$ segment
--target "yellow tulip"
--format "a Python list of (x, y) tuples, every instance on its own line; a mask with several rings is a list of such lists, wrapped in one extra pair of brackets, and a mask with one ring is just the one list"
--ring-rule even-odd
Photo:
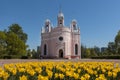
[(60, 79), (63, 79), (64, 77), (64, 75), (63, 74), (59, 74)]
[(19, 78), (21, 80), (27, 80), (27, 76), (24, 75)]
[(116, 72), (113, 72), (113, 77), (116, 78), (117, 74)]
[(108, 71), (108, 76), (111, 77), (112, 76), (112, 72)]
[(3, 76), (4, 80), (8, 80), (6, 79), (10, 76), (9, 75), (7, 72), (3, 72)]

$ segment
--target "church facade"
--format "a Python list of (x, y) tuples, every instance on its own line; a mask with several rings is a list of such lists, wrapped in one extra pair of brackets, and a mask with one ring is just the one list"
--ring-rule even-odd
[(57, 17), (57, 26), (55, 27), (51, 26), (51, 23), (49, 19), (48, 18), (45, 22), (45, 24), (41, 31), (41, 57), (46, 58), (65, 58), (69, 59), (74, 58), (79, 58), (77, 59), (81, 58), (81, 51), (80, 36), (80, 30), (78, 26), (77, 27), (77, 22), (76, 20), (72, 20), (72, 21), (69, 27), (66, 27), (64, 24), (64, 16), (62, 12), (59, 12), (58, 16)]

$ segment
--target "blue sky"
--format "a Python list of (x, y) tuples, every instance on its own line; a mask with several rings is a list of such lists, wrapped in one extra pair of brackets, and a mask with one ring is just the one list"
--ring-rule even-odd
[(29, 48), (34, 49), (41, 44), (41, 34), (41, 27), (43, 27), (46, 19), (49, 18), (54, 26), (56, 26), (57, 22), (57, 16), (60, 9), (60, 4), (62, 7), (62, 11), (64, 15), (65, 19), (65, 25), (68, 26), (69, 26), (72, 19), (76, 19), (80, 28), (81, 34), (81, 43), (87, 46), (88, 47), (92, 47), (96, 46), (101, 47), (106, 47), (109, 41), (114, 41), (114, 38), (120, 28), (120, 0), (0, 0), (0, 30), (3, 30), (9, 28), (7, 27), (14, 23), (18, 23), (28, 35), (28, 39), (27, 44), (31, 47)]

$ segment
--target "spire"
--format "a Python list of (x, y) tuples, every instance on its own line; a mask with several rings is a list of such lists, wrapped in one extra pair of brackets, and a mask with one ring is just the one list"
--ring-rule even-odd
[(57, 17), (58, 21), (58, 26), (61, 26), (59, 27), (64, 26), (64, 14), (62, 12), (61, 7), (60, 5), (60, 9)]
[(64, 19), (64, 14), (62, 12), (62, 8), (60, 4), (59, 7), (59, 12), (58, 17), (63, 17)]
[(59, 9), (59, 13), (62, 13), (62, 8), (60, 4)]

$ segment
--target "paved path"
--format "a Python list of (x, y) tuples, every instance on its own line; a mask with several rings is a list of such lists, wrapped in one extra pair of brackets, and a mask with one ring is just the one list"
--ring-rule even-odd
[(87, 62), (96, 62), (94, 61), (101, 62), (111, 62), (120, 63), (120, 60), (116, 59), (70, 59), (72, 60), (64, 59), (0, 59), (0, 66), (4, 65), (5, 64), (13, 63), (24, 62), (29, 62), (42, 61), (74, 61)]

